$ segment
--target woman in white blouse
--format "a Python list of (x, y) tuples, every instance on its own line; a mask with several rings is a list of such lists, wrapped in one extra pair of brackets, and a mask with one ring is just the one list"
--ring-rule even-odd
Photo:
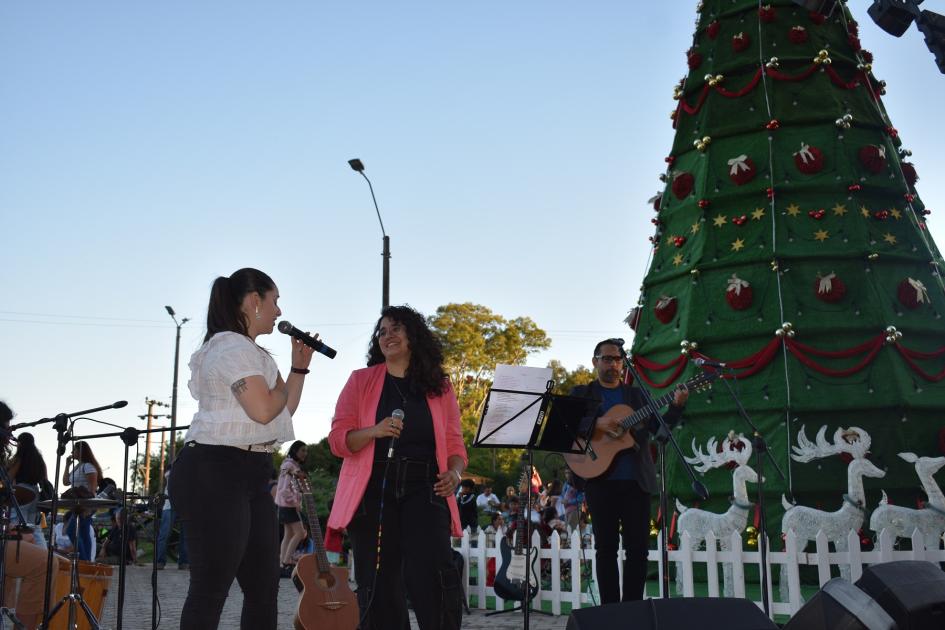
[(313, 350), (292, 339), (291, 372), (284, 381), (269, 353), (255, 343), (258, 336), (271, 333), (280, 314), (278, 290), (270, 277), (257, 269), (245, 268), (215, 280), (211, 292), (204, 343), (191, 359), (190, 393), (200, 402), (170, 477), (170, 491), (182, 521), (191, 564), (189, 592), (181, 614), (181, 630), (206, 630), (218, 627), (220, 613), (235, 576), (244, 594), (241, 629), (275, 630), (277, 622), (277, 598), (280, 569), (276, 510), (268, 487), (273, 468), (272, 453), (282, 443), (294, 439), (291, 414), (297, 409)]
[[(92, 498), (96, 494), (99, 480), (102, 479), (102, 470), (87, 442), (79, 441), (74, 444), (72, 454), (67, 458), (62, 480), (63, 485), (82, 490), (73, 493), (76, 498)], [(89, 561), (94, 558), (94, 553), (92, 521), (92, 513), (87, 510), (76, 509), (71, 514), (68, 520), (66, 531), (73, 545), (77, 548), (79, 559)]]

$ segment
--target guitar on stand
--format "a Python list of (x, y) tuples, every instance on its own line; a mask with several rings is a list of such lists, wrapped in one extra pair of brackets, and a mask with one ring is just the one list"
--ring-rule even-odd
[[(582, 452), (582, 454), (567, 453), (563, 455), (568, 467), (576, 474), (584, 479), (593, 479), (606, 473), (612, 465), (614, 458), (619, 452), (634, 447), (636, 443), (631, 430), (649, 419), (653, 413), (671, 402), (675, 394), (675, 389), (637, 410), (625, 404), (616, 404), (600, 417), (605, 420), (620, 418), (620, 429), (615, 432), (608, 432), (596, 426), (589, 440), (579, 439), (574, 442), (574, 449)], [(717, 371), (699, 373), (685, 383), (685, 387), (692, 391), (700, 391), (706, 388), (721, 375)], [(598, 425), (606, 424), (598, 421)]]
[(309, 525), (315, 551), (300, 558), (292, 575), (292, 580), (301, 594), (294, 622), (295, 630), (355, 630), (359, 623), (359, 610), (357, 600), (348, 583), (348, 570), (344, 567), (332, 566), (328, 559), (323, 535), (320, 527), (309, 480), (293, 476), (292, 483), (301, 495), (302, 503)]
[[(539, 555), (539, 547), (526, 543), (527, 519), (525, 506), (530, 497), (529, 486), (530, 474), (527, 463), (519, 481), (520, 494), (524, 486), (524, 502), (520, 500), (521, 508), (516, 523), (514, 535), (515, 542), (514, 547), (510, 544), (507, 537), (503, 536), (500, 541), (501, 566), (496, 573), (493, 586), (496, 593), (502, 599), (525, 602), (531, 601), (538, 593), (538, 572), (537, 562)], [(526, 572), (529, 576), (528, 587), (526, 590)], [(526, 571), (526, 564), (530, 565)]]

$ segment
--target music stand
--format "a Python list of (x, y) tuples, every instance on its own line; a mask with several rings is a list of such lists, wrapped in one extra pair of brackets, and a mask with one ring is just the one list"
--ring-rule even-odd
[[(579, 407), (584, 410), (587, 401), (568, 396), (559, 396), (551, 393), (554, 386), (550, 368), (533, 368), (500, 365), (496, 368), (494, 384), (511, 383), (530, 389), (491, 388), (486, 399), (473, 447), (486, 448), (513, 448), (526, 450), (529, 484), (528, 495), (525, 506), (525, 578), (522, 604), (511, 609), (488, 612), (488, 616), (522, 610), (524, 629), (529, 627), (532, 600), (529, 596), (531, 574), (531, 564), (529, 556), (532, 552), (531, 503), (531, 478), (534, 469), (533, 451), (538, 450), (562, 453), (582, 454), (584, 449), (575, 447), (580, 419), (573, 411)], [(543, 379), (541, 391), (536, 390)], [(537, 609), (540, 614), (550, 614)]]

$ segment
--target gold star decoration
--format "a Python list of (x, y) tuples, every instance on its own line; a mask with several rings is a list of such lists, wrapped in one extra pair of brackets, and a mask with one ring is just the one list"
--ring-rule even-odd
[(690, 227), (691, 234), (695, 234), (698, 233), (701, 227), (701, 223), (697, 221), (697, 222), (693, 223)]
[(845, 215), (848, 211), (844, 204), (837, 203), (832, 209), (834, 214), (837, 216), (841, 216)]
[(816, 231), (814, 235), (815, 240), (820, 241), (825, 241), (829, 236), (829, 231), (821, 229)]
[(715, 227), (721, 227), (727, 223), (727, 219), (725, 215), (718, 215), (713, 218), (713, 222)]
[(860, 207), (860, 212), (863, 217), (868, 218), (870, 217), (870, 211), (865, 205)]
[(742, 238), (737, 238), (731, 245), (731, 251), (739, 251), (744, 248), (744, 242)]
[(902, 216), (903, 216), (901, 212), (898, 208), (894, 208), (890, 211), (890, 215), (897, 220), (901, 220)]
[(795, 217), (799, 215), (801, 210), (797, 204), (791, 203), (786, 209), (787, 214), (792, 217)]
[(673, 257), (672, 261), (674, 266), (678, 266), (682, 264), (683, 262), (683, 258), (682, 254), (678, 253)]
[(883, 235), (883, 240), (892, 245), (895, 245), (897, 242), (897, 238), (893, 235), (888, 232)]
[(751, 214), (753, 220), (760, 220), (765, 214), (765, 212), (764, 208), (759, 207), (754, 210)]

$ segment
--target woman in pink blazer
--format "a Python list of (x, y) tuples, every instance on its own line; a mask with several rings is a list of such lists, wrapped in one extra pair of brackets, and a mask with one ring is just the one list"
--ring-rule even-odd
[(421, 315), (408, 306), (386, 307), (375, 327), (368, 355), (368, 367), (353, 372), (339, 397), (329, 437), (332, 453), (344, 459), (329, 521), (329, 547), (345, 529), (352, 544), (362, 629), (409, 628), (405, 595), (409, 595), (421, 630), (459, 629), (462, 592), (452, 558), (450, 535), (461, 536), (455, 493), (467, 461), (457, 400), (442, 366), (442, 349)]

